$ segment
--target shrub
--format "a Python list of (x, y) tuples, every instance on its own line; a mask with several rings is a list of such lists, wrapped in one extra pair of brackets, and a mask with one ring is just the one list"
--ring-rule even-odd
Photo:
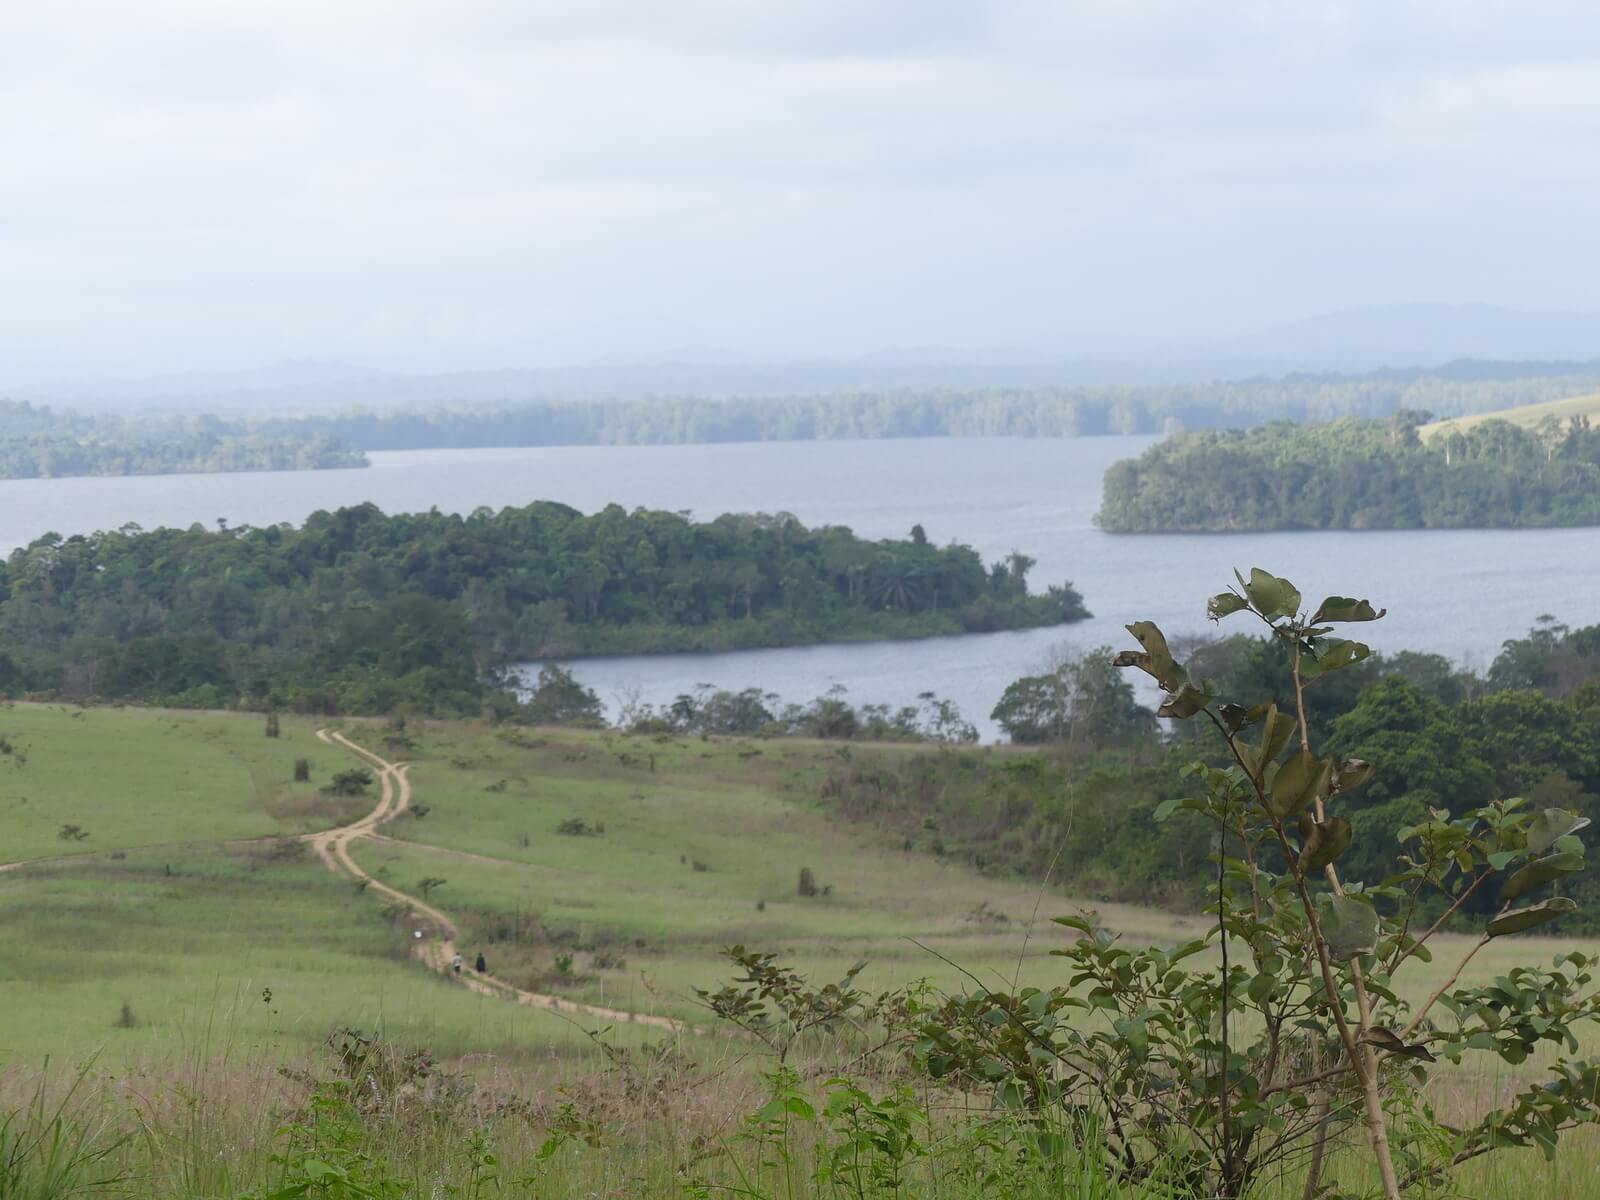
[[(1279, 1163), (1309, 1153), (1308, 1195), (1321, 1195), (1328, 1143), (1359, 1130), (1389, 1200), (1415, 1188), (1437, 1189), (1461, 1163), (1504, 1147), (1539, 1146), (1549, 1154), (1562, 1132), (1600, 1117), (1600, 1062), (1559, 1056), (1578, 1049), (1577, 1028), (1600, 1013), (1590, 958), (1576, 953), (1557, 956), (1550, 968), (1516, 967), (1486, 987), (1456, 986), (1465, 965), (1491, 940), (1541, 926), (1577, 907), (1565, 896), (1529, 897), (1583, 868), (1582, 816), (1510, 797), (1455, 814), (1437, 807), (1398, 834), (1405, 848), (1386, 876), (1361, 883), (1342, 877), (1338, 864), (1354, 841), (1351, 795), (1375, 772), (1374, 764), (1314, 751), (1305, 693), (1328, 676), (1371, 655), (1367, 645), (1332, 635), (1337, 625), (1381, 618), (1369, 601), (1333, 596), (1307, 612), (1294, 585), (1259, 569), (1207, 605), (1213, 620), (1244, 611), (1262, 621), (1287, 664), (1292, 688), (1288, 712), (1270, 698), (1224, 695), (1176, 662), (1161, 631), (1149, 621), (1128, 626), (1140, 646), (1113, 661), (1149, 673), (1165, 693), (1159, 716), (1206, 723), (1219, 751), (1187, 767), (1190, 789), (1159, 806), (1156, 819), (1191, 811), (1213, 825), (1213, 927), (1205, 936), (1172, 948), (1128, 948), (1091, 913), (1057, 919), (1076, 934), (1064, 955), (1071, 982), (1048, 990), (977, 991), (952, 998), (924, 1025), (921, 1056), (934, 1076), (993, 1089), (1010, 1104), (1037, 1112), (1074, 1105), (1090, 1089), (1103, 1107), (1095, 1145), (1112, 1173), (1134, 1180), (1177, 1167), (1187, 1188), (1200, 1195), (1244, 1196)], [(1459, 1128), (1436, 1121), (1425, 1090), (1428, 1063), (1485, 1052), (1516, 1066), (1547, 1047), (1557, 1050), (1549, 1082), (1533, 1082)], [(1501, 902), (1443, 984), (1416, 1007), (1402, 999), (1395, 979), (1413, 961), (1430, 959), (1429, 941), (1479, 891)]]

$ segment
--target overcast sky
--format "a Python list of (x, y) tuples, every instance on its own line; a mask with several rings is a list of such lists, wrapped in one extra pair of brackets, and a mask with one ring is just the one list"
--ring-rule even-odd
[(1225, 334), (1341, 307), (1414, 300), (1479, 301), (1531, 308), (1594, 309), (1600, 232), (1600, 14), (1592, 2), (1068, 0), (505, 0), (86, 0), (76, 4), (0, 3), (0, 374), (14, 379), (246, 366), (287, 358), (334, 357), (379, 366), (538, 365), (699, 349), (765, 355), (851, 354), (898, 346), (1081, 348), (1104, 338)]

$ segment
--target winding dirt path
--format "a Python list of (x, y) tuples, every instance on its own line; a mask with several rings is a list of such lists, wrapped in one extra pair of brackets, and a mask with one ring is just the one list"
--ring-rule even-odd
[(491, 975), (479, 975), (466, 966), (458, 976), (451, 968), (457, 949), (458, 928), (442, 910), (379, 881), (357, 864), (348, 851), (351, 843), (363, 838), (383, 838), (379, 828), (405, 811), (412, 802), (412, 786), (407, 774), (409, 763), (391, 763), (335, 731), (323, 729), (316, 735), (327, 744), (340, 746), (364, 761), (375, 773), (380, 784), (380, 798), (373, 810), (355, 822), (305, 838), (328, 869), (365, 883), (366, 889), (410, 908), (427, 928), (422, 939), (413, 939), (413, 954), (430, 968), (481, 994), (501, 997), (531, 1007), (612, 1021), (679, 1031), (688, 1028), (684, 1022), (658, 1015), (632, 1012), (576, 1002), (558, 996), (522, 990)]

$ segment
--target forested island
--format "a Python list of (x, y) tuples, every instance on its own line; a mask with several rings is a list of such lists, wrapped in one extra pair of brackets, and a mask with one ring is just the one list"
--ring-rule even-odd
[(48, 693), (76, 699), (131, 699), (194, 707), (280, 707), (311, 712), (478, 712), (487, 703), (512, 704), (504, 672), (512, 662), (545, 656), (747, 648), (1039, 627), (1083, 619), (1089, 613), (1070, 584), (1029, 591), (1030, 557), (1017, 553), (988, 565), (967, 545), (936, 546), (917, 526), (906, 540), (866, 540), (841, 527), (808, 528), (790, 515), (728, 515), (700, 524), (680, 514), (610, 507), (589, 516), (554, 502), (498, 511), (386, 515), (371, 504), (315, 514), (301, 527), (123, 530), (66, 538), (50, 534), (13, 553), (0, 569), (0, 694)]
[(288, 437), (330, 437), (370, 451), (414, 449), (619, 444), (635, 445), (921, 437), (1068, 437), (1252, 426), (1271, 421), (1325, 421), (1347, 416), (1386, 417), (1406, 408), (1465, 415), (1600, 391), (1600, 364), (1570, 364), (1555, 374), (1556, 364), (1464, 363), (1429, 369), (1387, 370), (1361, 375), (1293, 375), (1282, 378), (1176, 385), (860, 391), (803, 395), (723, 398), (674, 395), (596, 400), (533, 399), (475, 406), (299, 416), (264, 422), (262, 430)]
[(1255, 429), (1177, 434), (1108, 470), (1097, 522), (1110, 532), (1230, 532), (1305, 529), (1379, 529), (1580, 526), (1600, 523), (1600, 432), (1584, 416), (1532, 430), (1498, 419), (1422, 439), (1416, 430), (1428, 414), (1405, 411), (1386, 421), (1353, 418), (1309, 427), (1279, 422)]
[(311, 429), (266, 431), (252, 423), (209, 416), (185, 417), (125, 417), (107, 414), (90, 415), (23, 402), (0, 400), (0, 477), (5, 479), (327, 469), (367, 466), (365, 454), (337, 436)]

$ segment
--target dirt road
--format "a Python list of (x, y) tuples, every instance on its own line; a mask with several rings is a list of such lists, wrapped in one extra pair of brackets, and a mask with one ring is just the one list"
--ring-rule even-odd
[(309, 836), (306, 840), (329, 869), (365, 883), (366, 889), (407, 907), (417, 916), (413, 927), (422, 929), (425, 937), (413, 940), (413, 953), (430, 968), (452, 978), (473, 991), (508, 999), (527, 1006), (622, 1023), (640, 1024), (675, 1031), (687, 1028), (683, 1022), (659, 1015), (638, 1013), (575, 1002), (561, 997), (522, 990), (491, 975), (480, 975), (465, 966), (459, 976), (451, 969), (459, 930), (442, 910), (379, 881), (360, 867), (350, 855), (349, 846), (358, 839), (381, 836), (379, 828), (405, 811), (412, 802), (412, 788), (406, 763), (392, 763), (334, 731), (320, 730), (317, 736), (324, 742), (344, 748), (372, 768), (380, 785), (379, 799), (372, 811), (351, 824)]

